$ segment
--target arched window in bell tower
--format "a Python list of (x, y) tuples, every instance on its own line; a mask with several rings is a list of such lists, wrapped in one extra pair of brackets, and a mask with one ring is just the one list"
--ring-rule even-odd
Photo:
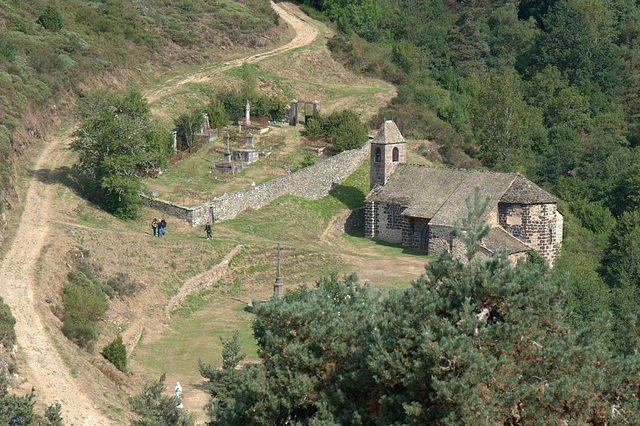
[(377, 148), (375, 154), (375, 162), (381, 162), (381, 149), (379, 148)]
[(397, 147), (394, 147), (392, 153), (392, 162), (398, 162), (399, 160), (399, 151)]

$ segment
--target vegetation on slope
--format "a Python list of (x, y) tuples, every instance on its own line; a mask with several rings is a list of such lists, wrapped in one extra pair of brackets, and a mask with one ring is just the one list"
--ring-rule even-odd
[[(78, 0), (59, 2), (5, 0), (0, 8), (0, 188), (4, 189), (3, 200), (7, 202), (7, 190), (11, 188), (12, 164), (15, 160), (14, 151), (22, 152), (30, 142), (45, 135), (51, 124), (58, 122), (78, 95), (82, 96), (87, 87), (97, 81), (123, 84), (130, 71), (147, 64), (158, 66), (173, 66), (187, 60), (191, 63), (210, 59), (212, 52), (239, 46), (255, 47), (270, 42), (268, 32), (279, 23), (278, 15), (272, 10), (267, 0), (224, 0), (213, 2), (202, 0), (171, 2), (156, 0), (143, 0), (134, 3), (122, 0), (109, 0), (101, 2)], [(107, 74), (122, 76), (106, 79)]]

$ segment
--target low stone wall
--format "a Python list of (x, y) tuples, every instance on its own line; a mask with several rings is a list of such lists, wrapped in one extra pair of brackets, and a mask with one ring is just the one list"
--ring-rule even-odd
[(268, 204), (280, 196), (288, 194), (297, 196), (310, 200), (315, 200), (325, 197), (332, 189), (343, 181), (360, 166), (369, 154), (370, 144), (368, 141), (362, 148), (343, 152), (316, 164), (287, 175), (266, 182), (262, 184), (219, 197), (195, 207), (186, 207), (155, 198), (144, 196), (149, 202), (149, 206), (167, 214), (181, 218), (194, 227), (212, 220), (212, 211), (216, 222), (233, 219), (242, 212), (248, 209), (256, 210)]

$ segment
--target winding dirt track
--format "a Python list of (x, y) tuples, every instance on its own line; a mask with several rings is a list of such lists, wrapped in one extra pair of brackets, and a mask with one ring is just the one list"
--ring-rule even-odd
[[(107, 425), (112, 424), (80, 390), (78, 382), (71, 376), (42, 322), (38, 309), (40, 301), (33, 295), (37, 287), (36, 268), (41, 251), (47, 239), (52, 215), (52, 200), (57, 188), (51, 178), (51, 171), (69, 163), (67, 147), (69, 140), (67, 135), (52, 140), (39, 156), (26, 196), (24, 209), (16, 236), (0, 267), (0, 294), (11, 308), (16, 320), (16, 332), (20, 352), (26, 361), (28, 371), (23, 374), (30, 378), (29, 384), (35, 387), (39, 401), (48, 405), (58, 402), (62, 405), (65, 422), (71, 425)], [(312, 25), (304, 20), (298, 9), (289, 4), (272, 4), (273, 8), (296, 32), (295, 38), (289, 43), (270, 51), (225, 62), (206, 71), (170, 82), (165, 88), (147, 93), (148, 100), (152, 102), (170, 94), (174, 87), (192, 81), (209, 81), (218, 73), (247, 61), (252, 63), (311, 43), (319, 33)]]
[(38, 399), (48, 405), (58, 402), (62, 405), (63, 416), (67, 424), (76, 425), (106, 425), (112, 423), (95, 409), (92, 403), (78, 389), (44, 327), (37, 308), (39, 301), (33, 296), (36, 285), (36, 266), (49, 230), (49, 220), (53, 195), (56, 188), (51, 181), (49, 172), (66, 163), (68, 152), (63, 149), (68, 143), (68, 139), (60, 138), (52, 141), (39, 156), (26, 196), (24, 209), (16, 236), (0, 268), (0, 293), (11, 309), (16, 321), (16, 332), (20, 352), (28, 364), (27, 376), (31, 379), (30, 384), (35, 387)]
[(272, 50), (241, 58), (231, 60), (217, 64), (207, 70), (194, 73), (186, 78), (182, 75), (165, 83), (163, 88), (156, 90), (149, 91), (145, 95), (151, 105), (160, 99), (168, 96), (181, 85), (188, 83), (212, 81), (219, 74), (231, 68), (241, 66), (244, 62), (251, 63), (255, 63), (267, 58), (290, 51), (291, 50), (311, 44), (318, 35), (318, 31), (312, 24), (308, 22), (308, 18), (296, 7), (288, 3), (275, 3), (271, 2), (271, 6), (280, 16), (295, 32), (294, 38), (288, 43)]

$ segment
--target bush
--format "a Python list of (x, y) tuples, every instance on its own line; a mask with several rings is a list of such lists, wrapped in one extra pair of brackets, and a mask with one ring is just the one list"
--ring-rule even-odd
[(56, 7), (51, 4), (48, 4), (43, 12), (38, 19), (37, 23), (43, 26), (45, 29), (55, 31), (62, 29), (63, 25), (63, 20), (61, 15), (59, 11)]
[(14, 326), (15, 326), (16, 321), (12, 314), (9, 306), (3, 302), (2, 296), (0, 297), (0, 342), (3, 343), (6, 348), (11, 348), (15, 342), (16, 338)]
[(195, 416), (187, 410), (177, 407), (181, 403), (181, 399), (173, 395), (169, 396), (162, 393), (166, 390), (164, 383), (167, 374), (163, 374), (157, 382), (152, 382), (146, 385), (141, 393), (131, 396), (128, 400), (131, 406), (132, 411), (138, 416), (139, 420), (133, 420), (130, 424), (139, 426), (146, 425), (177, 425), (188, 426), (195, 425)]
[(65, 312), (65, 316), (69, 318), (73, 323), (88, 325), (97, 322), (104, 314), (108, 308), (108, 303), (104, 294), (93, 287), (71, 284), (64, 287), (63, 292), (63, 304)]
[(96, 322), (100, 320), (108, 308), (108, 303), (104, 292), (90, 279), (82, 271), (74, 270), (69, 273), (70, 284), (63, 288), (63, 326), (62, 331), (65, 336), (76, 343), (79, 347), (89, 347), (92, 341), (96, 339), (98, 334), (95, 328)]
[(94, 340), (98, 337), (98, 333), (92, 325), (74, 323), (70, 318), (65, 318), (63, 325), (62, 331), (65, 336), (77, 344), (80, 348), (88, 348), (93, 340)]
[(331, 136), (333, 140), (334, 153), (362, 147), (368, 136), (367, 126), (361, 122), (359, 116), (353, 111), (345, 109), (345, 110), (333, 112), (327, 115), (323, 115), (318, 112), (315, 113), (306, 126), (305, 133), (310, 136)]
[(129, 274), (118, 272), (115, 277), (108, 278), (107, 285), (108, 286), (120, 295), (125, 296), (133, 296), (138, 293), (142, 289), (142, 285), (134, 280)]
[(126, 348), (123, 342), (121, 335), (118, 335), (111, 343), (107, 345), (103, 348), (102, 355), (110, 362), (120, 371), (125, 371), (127, 366), (127, 355)]

